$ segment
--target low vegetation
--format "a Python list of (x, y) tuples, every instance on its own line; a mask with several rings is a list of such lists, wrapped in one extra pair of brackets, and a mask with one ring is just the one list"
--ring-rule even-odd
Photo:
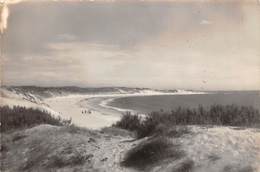
[(63, 126), (59, 127), (50, 125), (40, 125), (33, 128), (12, 130), (12, 132), (5, 132), (1, 133), (0, 151), (1, 171), (15, 171), (20, 172), (24, 171), (28, 172), (41, 171), (87, 171), (95, 171), (91, 169), (93, 164), (92, 160), (97, 150), (101, 149), (97, 146), (96, 141), (103, 136), (95, 131), (91, 131), (83, 128), (78, 128), (75, 126)]
[(232, 126), (241, 126), (258, 127), (260, 124), (260, 114), (258, 110), (252, 107), (233, 105), (213, 105), (207, 108), (201, 106), (193, 109), (180, 107), (175, 109), (170, 112), (162, 112), (164, 111), (157, 112), (153, 112), (142, 119), (139, 115), (132, 115), (130, 112), (123, 116), (121, 120), (117, 122), (114, 126), (136, 132), (137, 138), (141, 138), (152, 135), (157, 134), (168, 133), (169, 129), (175, 126), (184, 125), (209, 125)]
[(139, 130), (140, 127), (142, 127), (141, 117), (140, 116), (131, 114), (130, 112), (126, 112), (126, 114), (122, 116), (121, 120), (119, 121), (115, 124), (112, 126), (115, 127), (129, 130), (130, 131), (134, 131)]
[(188, 160), (185, 161), (180, 164), (179, 167), (173, 169), (173, 172), (192, 172), (194, 167), (194, 162), (193, 161), (188, 159)]
[[(232, 105), (213, 105), (206, 108), (202, 106), (193, 109), (180, 107), (175, 109), (170, 112), (165, 112), (162, 110), (158, 112), (153, 112), (144, 117), (145, 116), (134, 115), (129, 112), (124, 115), (121, 120), (114, 124), (113, 126), (135, 132), (137, 139), (143, 138), (143, 140), (133, 148), (128, 151), (121, 165), (125, 166), (149, 171), (154, 165), (163, 163), (168, 161), (173, 161), (183, 159), (184, 155), (179, 146), (172, 143), (173, 138), (181, 137), (182, 135), (190, 133), (189, 127), (186, 125), (212, 125), (227, 126), (250, 127), (260, 127), (260, 112), (252, 107)], [(180, 172), (189, 172), (193, 171), (195, 165), (192, 160), (188, 160), (174, 167), (173, 171)], [(219, 157), (213, 155), (210, 157), (212, 161), (216, 161)]]
[(102, 128), (102, 131), (101, 129), (100, 133), (104, 133), (112, 136), (118, 136), (127, 137), (131, 136), (129, 137), (134, 137), (134, 134), (128, 130), (123, 129), (114, 127), (104, 127), (106, 128)]
[(37, 110), (39, 109), (28, 108), (17, 106), (13, 106), (15, 107), (11, 108), (7, 106), (2, 106), (4, 107), (0, 107), (1, 130), (1, 132), (4, 132), (10, 130), (22, 128), (30, 127), (41, 124), (47, 124), (60, 126), (63, 125), (69, 125), (71, 124), (71, 120), (64, 120), (59, 117), (53, 117), (52, 115), (45, 111)]
[(143, 170), (153, 166), (151, 165), (156, 165), (156, 163), (158, 163), (168, 159), (169, 160), (174, 160), (178, 159), (183, 156), (183, 152), (181, 151), (180, 150), (178, 145), (173, 145), (170, 140), (169, 140), (165, 137), (155, 137), (157, 138), (152, 138), (148, 140), (146, 140), (142, 142), (135, 147), (133, 148), (126, 154), (125, 159), (120, 164), (126, 167), (131, 167)]

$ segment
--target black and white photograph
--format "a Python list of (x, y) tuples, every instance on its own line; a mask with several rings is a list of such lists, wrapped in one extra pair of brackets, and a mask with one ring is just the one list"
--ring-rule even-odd
[(260, 172), (260, 0), (0, 0), (0, 157), (0, 172), (6, 172)]

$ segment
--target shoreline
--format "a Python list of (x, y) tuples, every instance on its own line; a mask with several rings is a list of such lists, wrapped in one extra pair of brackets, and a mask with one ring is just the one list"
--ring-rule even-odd
[(108, 92), (88, 94), (76, 94), (58, 95), (52, 94), (52, 97), (46, 98), (38, 96), (38, 97), (29, 93), (19, 93), (3, 89), (0, 89), (2, 96), (1, 106), (23, 106), (29, 108), (34, 108), (46, 111), (52, 115), (57, 117), (59, 116), (64, 119), (72, 119), (72, 123), (78, 126), (96, 130), (105, 127), (109, 127), (117, 121), (121, 119), (123, 113), (127, 111), (131, 112), (136, 113), (134, 110), (115, 107), (109, 105), (109, 101), (110, 102), (117, 98), (127, 97), (144, 96), (171, 95), (177, 95), (206, 94), (208, 93), (200, 92), (183, 91), (173, 92), (163, 92), (147, 90), (142, 92)]
[(109, 103), (115, 100), (116, 99), (127, 97), (137, 97), (148, 96), (146, 97), (152, 96), (175, 95), (191, 95), (204, 94), (208, 94), (204, 92), (192, 92), (184, 91), (186, 92), (182, 92), (178, 93), (179, 92), (173, 93), (165, 93), (161, 92), (149, 94), (138, 93), (128, 94), (118, 94), (106, 96), (94, 97), (87, 98), (86, 103), (90, 102), (92, 98), (93, 99), (102, 99), (95, 105), (98, 107), (104, 108), (108, 110), (112, 110), (116, 112), (121, 114), (123, 113), (130, 112), (134, 114), (144, 115), (146, 114), (141, 114), (141, 113), (135, 110), (131, 109), (121, 108), (109, 105)]
[(97, 130), (101, 129), (105, 127), (109, 127), (117, 121), (121, 119), (123, 113), (127, 111), (135, 113), (135, 111), (128, 109), (123, 109), (111, 106), (107, 104), (117, 98), (126, 97), (145, 96), (168, 95), (177, 95), (200, 94), (207, 94), (200, 92), (181, 92), (173, 93), (151, 92), (146, 93), (136, 93), (124, 94), (120, 93), (108, 94), (100, 94), (72, 95), (55, 97), (44, 99), (43, 102), (47, 104), (49, 108), (57, 112), (60, 117), (67, 119), (72, 119), (72, 123), (81, 127), (85, 127), (91, 129)]

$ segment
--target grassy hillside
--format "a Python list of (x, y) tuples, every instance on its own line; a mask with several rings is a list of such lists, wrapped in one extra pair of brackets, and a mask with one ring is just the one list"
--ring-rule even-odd
[[(15, 92), (21, 94), (30, 94), (34, 95), (39, 98), (43, 98), (52, 97), (53, 95), (57, 95), (76, 94), (90, 94), (109, 93), (138, 93), (147, 90), (151, 90), (153, 89), (145, 88), (141, 88), (121, 87), (78, 87), (74, 86), (54, 87), (48, 87), (28, 86), (4, 86), (2, 87), (6, 89), (9, 91)], [(155, 90), (153, 91), (170, 92), (175, 92), (178, 90)]]
[(15, 107), (11, 108), (7, 106), (2, 106), (4, 107), (0, 107), (1, 130), (1, 132), (4, 132), (10, 130), (30, 127), (41, 124), (47, 124), (59, 126), (65, 125), (69, 125), (71, 122), (71, 120), (64, 120), (58, 117), (55, 117), (49, 114), (48, 112), (39, 110), (38, 109), (28, 108), (17, 106), (13, 106)]

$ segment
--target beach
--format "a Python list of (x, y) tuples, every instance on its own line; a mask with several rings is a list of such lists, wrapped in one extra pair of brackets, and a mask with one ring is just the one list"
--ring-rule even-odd
[(123, 94), (106, 94), (78, 95), (74, 95), (55, 97), (44, 99), (44, 103), (51, 109), (56, 112), (56, 114), (65, 119), (72, 119), (72, 123), (79, 126), (88, 128), (93, 129), (99, 129), (110, 126), (120, 119), (123, 114), (128, 111), (135, 113), (136, 112), (130, 109), (124, 109), (110, 106), (107, 104), (117, 98), (127, 97), (144, 96), (168, 95), (176, 95), (199, 94), (205, 94), (201, 92), (197, 92), (180, 91), (182, 92), (171, 93), (155, 92), (151, 92)]

